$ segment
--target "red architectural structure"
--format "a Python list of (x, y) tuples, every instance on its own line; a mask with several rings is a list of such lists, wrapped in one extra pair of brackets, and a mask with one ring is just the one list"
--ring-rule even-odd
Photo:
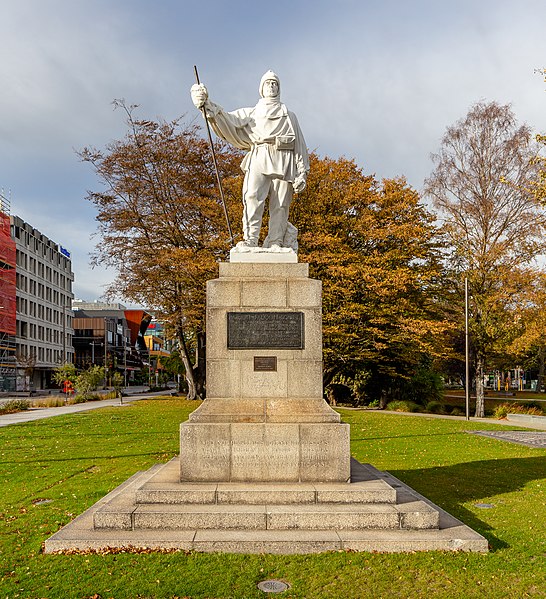
[(15, 241), (12, 239), (10, 231), (10, 216), (0, 212), (0, 311), (0, 332), (8, 333), (15, 336), (16, 330), (16, 250)]
[(16, 324), (16, 246), (10, 231), (10, 216), (0, 211), (0, 390), (11, 390), (15, 383), (15, 346)]

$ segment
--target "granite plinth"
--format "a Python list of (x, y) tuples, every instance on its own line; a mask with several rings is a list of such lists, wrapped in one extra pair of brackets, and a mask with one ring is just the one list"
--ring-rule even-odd
[(346, 482), (350, 473), (349, 426), (341, 423), (339, 414), (332, 409), (323, 398), (322, 373), (322, 339), (321, 282), (308, 278), (308, 264), (290, 263), (235, 263), (220, 263), (219, 278), (207, 282), (207, 398), (180, 428), (180, 476), (182, 481), (205, 482), (301, 482), (305, 481)]
[(348, 481), (350, 474), (350, 436), (349, 425), (340, 423), (218, 423), (189, 422), (181, 424), (180, 480), (199, 482), (231, 482), (238, 481), (259, 482)]
[(166, 464), (153, 466), (149, 471), (136, 474), (44, 542), (44, 553), (84, 551), (137, 550), (191, 550), (208, 552), (299, 554), (341, 550), (386, 552), (442, 550), (488, 552), (487, 540), (415, 492), (390, 474), (352, 460), (350, 483), (300, 483), (296, 484), (230, 483), (183, 483), (178, 480), (179, 463), (177, 457)]

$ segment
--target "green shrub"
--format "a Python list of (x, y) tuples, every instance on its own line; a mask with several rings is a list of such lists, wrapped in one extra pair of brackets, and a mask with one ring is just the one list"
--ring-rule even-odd
[(400, 386), (400, 396), (408, 400), (419, 404), (425, 406), (430, 403), (440, 401), (443, 394), (443, 381), (440, 375), (425, 365), (421, 365), (410, 379), (403, 381)]
[(519, 414), (543, 416), (544, 414), (543, 410), (535, 404), (529, 403), (530, 404), (512, 403), (504, 403), (497, 406), (494, 411), (495, 418), (500, 419), (506, 418), (508, 414), (512, 413), (515, 414)]
[(349, 405), (353, 405), (355, 400), (352, 391), (346, 384), (340, 383), (330, 383), (326, 389), (328, 401), (331, 405), (336, 405), (340, 404)]
[(16, 413), (22, 411), (28, 410), (30, 407), (30, 401), (26, 399), (11, 399), (0, 405), (0, 414), (5, 414)]
[(445, 404), (442, 403), (438, 401), (431, 401), (426, 404), (426, 412), (434, 414), (447, 414), (448, 412), (447, 408), (446, 408)]
[(386, 409), (391, 411), (402, 412), (419, 412), (423, 408), (416, 403), (411, 401), (403, 400), (395, 400), (397, 401), (392, 401), (387, 404)]
[(61, 387), (66, 380), (74, 384), (77, 377), (77, 374), (75, 365), (71, 363), (67, 363), (57, 367), (54, 371), (53, 376), (53, 381)]
[[(97, 390), (98, 387), (101, 386), (104, 380), (105, 372), (104, 368), (97, 365), (95, 365), (80, 373), (76, 379), (75, 384), (78, 394), (88, 400), (93, 397), (92, 392)], [(97, 399), (96, 395), (94, 398)]]
[(532, 412), (533, 415), (544, 415), (546, 412), (546, 404), (542, 402), (529, 401), (529, 402), (525, 401), (527, 402), (520, 404), (525, 408), (535, 408), (537, 411), (537, 413)]
[(456, 406), (451, 410), (451, 415), (454, 416), (463, 416), (465, 415), (465, 411), (460, 408)]
[(497, 419), (505, 419), (510, 411), (511, 406), (508, 404), (504, 403), (495, 407), (494, 413), (494, 417)]
[(38, 398), (32, 401), (32, 406), (41, 408), (60, 407), (66, 405), (70, 403), (65, 400), (64, 396), (54, 395), (55, 396)]

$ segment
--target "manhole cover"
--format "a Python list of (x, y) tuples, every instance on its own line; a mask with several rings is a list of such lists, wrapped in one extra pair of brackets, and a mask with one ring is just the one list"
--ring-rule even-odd
[(494, 504), (486, 503), (478, 503), (474, 506), (483, 509), (490, 509), (495, 507), (495, 505)]
[(257, 587), (262, 591), (268, 593), (280, 593), (285, 591), (289, 588), (288, 584), (282, 581), (276, 580), (266, 580), (258, 583)]

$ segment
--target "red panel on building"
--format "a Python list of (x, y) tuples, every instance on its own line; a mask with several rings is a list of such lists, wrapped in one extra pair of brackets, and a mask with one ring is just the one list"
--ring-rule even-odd
[[(133, 309), (126, 309), (124, 313), (127, 324), (131, 332), (131, 345), (134, 346), (140, 336), (141, 340), (150, 323), (152, 316), (143, 310)], [(138, 349), (146, 349), (142, 347)]]
[(7, 333), (12, 335), (16, 335), (16, 245), (11, 236), (10, 227), (10, 217), (0, 211), (0, 332)]

